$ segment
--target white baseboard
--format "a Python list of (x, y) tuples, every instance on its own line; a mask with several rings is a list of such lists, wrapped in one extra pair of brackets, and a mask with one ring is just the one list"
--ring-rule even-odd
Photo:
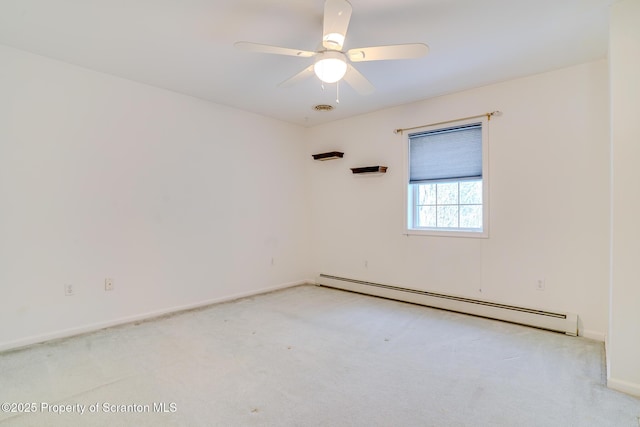
[(611, 389), (625, 393), (633, 396), (640, 397), (640, 384), (633, 383), (613, 378), (607, 378), (607, 387)]
[(640, 384), (630, 382), (610, 377), (611, 370), (609, 354), (609, 342), (608, 335), (605, 335), (605, 347), (606, 369), (607, 387), (611, 389), (631, 395), (636, 397), (640, 397)]
[(86, 333), (92, 332), (110, 327), (154, 318), (165, 315), (189, 310), (238, 299), (270, 292), (278, 290), (315, 282), (312, 280), (303, 280), (281, 284), (266, 288), (244, 292), (184, 305), (171, 307), (145, 313), (134, 315), (67, 329), (50, 332), (44, 334), (22, 338), (18, 340), (0, 343), (0, 352), (15, 349), (56, 339), (65, 338)]
[(579, 336), (590, 339), (602, 342), (606, 342), (605, 341), (606, 334), (602, 332), (598, 331), (588, 330), (584, 330), (580, 331)]
[(609, 346), (609, 335), (605, 335), (604, 348), (605, 346), (605, 371), (607, 382), (609, 381), (611, 369), (610, 368)]

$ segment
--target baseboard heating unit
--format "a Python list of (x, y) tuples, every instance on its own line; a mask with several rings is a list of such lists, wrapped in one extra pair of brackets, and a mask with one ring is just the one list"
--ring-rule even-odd
[(397, 300), (437, 308), (525, 325), (558, 332), (577, 337), (578, 327), (578, 315), (569, 313), (558, 313), (480, 300), (406, 288), (334, 276), (321, 273), (317, 281), (318, 285)]

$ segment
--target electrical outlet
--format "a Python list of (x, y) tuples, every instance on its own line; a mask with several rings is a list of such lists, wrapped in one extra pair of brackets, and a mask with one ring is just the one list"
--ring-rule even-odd
[(114, 282), (112, 278), (105, 278), (104, 285), (105, 291), (112, 291), (114, 288)]
[(75, 289), (73, 285), (71, 284), (65, 284), (64, 287), (64, 295), (67, 296), (71, 296), (75, 294)]
[(536, 284), (536, 289), (540, 291), (544, 291), (545, 289), (545, 279), (543, 278), (539, 279), (537, 279)]

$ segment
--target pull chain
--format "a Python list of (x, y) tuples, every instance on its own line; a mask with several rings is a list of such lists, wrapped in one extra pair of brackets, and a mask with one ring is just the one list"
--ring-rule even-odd
[(336, 82), (336, 103), (338, 104), (340, 103), (339, 96), (339, 82), (340, 81)]

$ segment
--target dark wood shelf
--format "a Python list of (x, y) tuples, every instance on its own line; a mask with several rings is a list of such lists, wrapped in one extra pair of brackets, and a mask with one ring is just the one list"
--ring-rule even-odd
[(351, 168), (353, 174), (379, 174), (386, 173), (388, 167), (384, 166), (369, 166), (367, 167)]
[(336, 159), (343, 158), (344, 154), (343, 152), (333, 151), (331, 152), (321, 153), (312, 155), (313, 159), (323, 161)]

